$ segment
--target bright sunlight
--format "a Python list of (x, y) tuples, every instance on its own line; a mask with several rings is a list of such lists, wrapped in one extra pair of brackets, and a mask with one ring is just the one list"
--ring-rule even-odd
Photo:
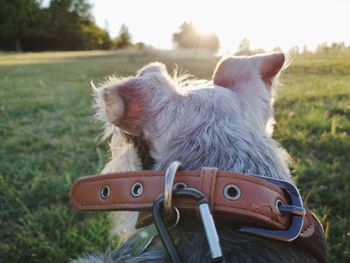
[(306, 44), (311, 51), (319, 44), (325, 42), (337, 42), (344, 41), (344, 35), (347, 31), (350, 20), (349, 12), (350, 8), (350, 1), (340, 0), (317, 0), (304, 1), (300, 0), (286, 1), (269, 0), (261, 1), (245, 0), (231, 1), (227, 0), (205, 1), (192, 1), (180, 0), (173, 2), (158, 0), (140, 1), (134, 0), (124, 1), (92, 0), (94, 6), (93, 13), (98, 24), (102, 27), (107, 28), (112, 36), (117, 36), (119, 27), (124, 23), (128, 26), (135, 42), (142, 41), (158, 48), (172, 48), (171, 36), (184, 21), (191, 21), (202, 32), (214, 32), (220, 38), (221, 52), (236, 50), (242, 39), (249, 39), (253, 48), (263, 48), (267, 51), (279, 46), (284, 51), (296, 46), (302, 47)]

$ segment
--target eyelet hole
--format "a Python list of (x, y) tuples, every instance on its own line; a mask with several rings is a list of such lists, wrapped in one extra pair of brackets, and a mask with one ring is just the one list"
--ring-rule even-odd
[(110, 189), (108, 185), (104, 185), (102, 189), (101, 190), (100, 195), (102, 199), (107, 199), (110, 193)]
[(275, 203), (275, 207), (278, 214), (278, 215), (283, 216), (283, 214), (279, 209), (280, 206), (284, 204), (283, 203), (280, 199), (277, 199)]
[(140, 183), (138, 182), (134, 184), (131, 189), (131, 195), (134, 197), (138, 197), (142, 195), (143, 191), (143, 185)]
[(185, 188), (188, 187), (186, 183), (182, 182), (179, 182), (175, 184), (173, 188), (175, 190), (180, 190)]
[(239, 187), (233, 184), (229, 184), (224, 187), (224, 195), (226, 199), (233, 201), (239, 199), (241, 195), (241, 191)]

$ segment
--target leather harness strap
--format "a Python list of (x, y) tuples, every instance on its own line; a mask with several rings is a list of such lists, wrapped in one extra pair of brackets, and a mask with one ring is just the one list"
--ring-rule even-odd
[[(276, 206), (277, 199), (284, 204), (289, 204), (288, 195), (279, 187), (260, 178), (231, 172), (219, 171), (215, 168), (205, 168), (199, 171), (177, 171), (174, 184), (181, 183), (201, 191), (207, 196), (215, 221), (234, 226), (238, 224), (250, 225), (273, 229), (284, 230), (289, 227), (291, 216), (280, 214)], [(164, 180), (164, 171), (135, 171), (133, 172), (114, 173), (102, 175), (81, 177), (73, 184), (70, 194), (71, 203), (76, 209), (85, 211), (102, 210), (120, 210), (150, 212), (154, 201), (163, 192)], [(310, 248), (312, 256), (316, 252), (320, 262), (327, 262), (327, 253), (324, 238), (322, 226), (307, 209), (302, 231), (296, 242), (304, 246), (310, 240), (315, 239), (315, 233), (322, 239), (321, 243), (316, 240), (316, 246)], [(192, 200), (179, 199), (174, 202), (178, 209), (186, 213), (195, 209), (195, 204)], [(239, 189), (239, 198), (228, 199), (224, 189), (228, 185), (232, 185)], [(135, 186), (138, 187), (135, 195)]]

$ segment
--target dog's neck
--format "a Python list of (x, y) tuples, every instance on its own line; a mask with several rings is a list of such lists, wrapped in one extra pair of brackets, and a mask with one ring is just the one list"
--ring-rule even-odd
[[(136, 149), (137, 155), (141, 162), (143, 170), (165, 170), (170, 163), (175, 160), (180, 161), (185, 169), (190, 170), (195, 170), (205, 166), (217, 167), (221, 170), (230, 171), (247, 174), (258, 175), (291, 181), (287, 164), (288, 160), (288, 155), (283, 149), (279, 148), (277, 144), (273, 139), (263, 136), (260, 137), (253, 133), (246, 132), (244, 137), (238, 135), (235, 137), (225, 138), (220, 134), (217, 136), (212, 136), (211, 140), (218, 139), (217, 143), (209, 144), (201, 144), (201, 147), (198, 147), (198, 143), (192, 138), (182, 144), (174, 145), (171, 151), (162, 154), (162, 158), (155, 160), (151, 155), (150, 150), (145, 140), (140, 137), (132, 136), (125, 134), (124, 135), (128, 142), (133, 144), (133, 147)], [(226, 147), (220, 147), (224, 143)], [(220, 141), (220, 138), (224, 140), (224, 142)]]

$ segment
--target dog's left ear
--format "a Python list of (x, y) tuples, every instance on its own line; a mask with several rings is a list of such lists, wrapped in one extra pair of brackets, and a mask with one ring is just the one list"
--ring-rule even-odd
[(247, 57), (230, 57), (222, 60), (218, 64), (214, 73), (213, 78), (214, 84), (229, 88), (234, 88), (235, 84), (239, 83), (241, 81), (245, 81), (250, 78), (252, 73), (257, 72), (261, 78), (266, 84), (271, 85), (274, 77), (275, 77), (282, 67), (285, 61), (285, 57), (283, 53), (272, 53), (274, 54), (262, 55), (258, 55)]

